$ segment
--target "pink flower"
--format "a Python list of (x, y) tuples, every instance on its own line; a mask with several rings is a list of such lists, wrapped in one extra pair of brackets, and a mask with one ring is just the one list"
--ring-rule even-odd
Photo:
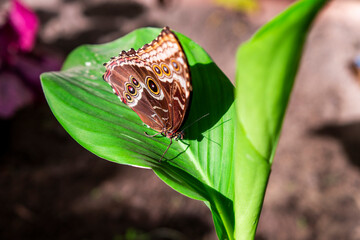
[(27, 8), (19, 0), (11, 0), (4, 24), (0, 28), (0, 118), (8, 118), (14, 115), (16, 110), (33, 102), (41, 93), (41, 88), (39, 76), (43, 71), (58, 70), (60, 67), (60, 63), (58, 60), (43, 54), (41, 55), (32, 52), (35, 42), (38, 29), (38, 19), (34, 12)]
[(38, 20), (35, 14), (31, 10), (27, 8), (18, 1), (14, 0), (9, 3), (11, 3), (7, 18), (4, 25), (0, 27), (0, 53), (1, 59), (3, 64), (9, 63), (11, 64), (14, 60), (13, 58), (20, 52), (28, 52), (32, 50), (35, 41), (38, 28)]
[(37, 17), (31, 10), (27, 8), (18, 1), (14, 0), (12, 3), (12, 9), (9, 16), (9, 24), (12, 26), (18, 37), (16, 44), (21, 51), (30, 51), (33, 47), (35, 40), (38, 28), (38, 21)]

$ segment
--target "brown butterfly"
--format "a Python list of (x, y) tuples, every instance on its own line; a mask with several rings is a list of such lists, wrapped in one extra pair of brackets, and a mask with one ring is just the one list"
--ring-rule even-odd
[(154, 136), (161, 134), (169, 138), (170, 143), (160, 159), (162, 159), (172, 143), (172, 139), (183, 139), (183, 132), (179, 131), (183, 123), (187, 112), (191, 97), (192, 89), (189, 65), (181, 44), (175, 34), (166, 26), (155, 40), (139, 49), (137, 51), (132, 48), (128, 51), (122, 51), (118, 57), (114, 57), (108, 62), (104, 64), (106, 71), (102, 78), (111, 85), (114, 92), (120, 99), (124, 103), (134, 110), (145, 124), (158, 132)]

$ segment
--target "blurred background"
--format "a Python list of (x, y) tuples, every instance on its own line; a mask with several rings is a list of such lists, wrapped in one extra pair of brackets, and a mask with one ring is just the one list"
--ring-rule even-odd
[[(114, 40), (138, 28), (149, 26), (162, 27), (166, 25), (188, 36), (203, 47), (230, 79), (234, 82), (236, 49), (262, 25), (293, 2), (289, 0), (239, 0), (235, 1), (207, 0), (91, 0), (84, 1), (65, 0), (15, 0), (0, 3), (0, 137), (0, 239), (112, 239), (116, 240), (147, 239), (217, 239), (210, 212), (202, 202), (192, 200), (176, 192), (162, 182), (149, 170), (123, 166), (100, 159), (78, 145), (65, 131), (55, 119), (46, 103), (40, 85), (39, 74), (46, 71), (59, 70), (67, 54), (79, 45), (102, 43)], [(318, 17), (307, 40), (304, 55), (286, 116), (278, 149), (269, 183), (256, 239), (328, 239), (360, 239), (360, 57), (360, 0), (334, 0)]]

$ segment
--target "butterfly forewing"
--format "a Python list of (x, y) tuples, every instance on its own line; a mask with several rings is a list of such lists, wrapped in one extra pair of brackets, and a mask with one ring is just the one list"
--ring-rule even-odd
[(189, 68), (187, 60), (182, 48), (175, 34), (166, 26), (155, 40), (136, 51), (132, 49), (126, 52), (124, 51), (117, 57), (113, 58), (105, 65), (107, 69), (103, 77), (112, 87), (116, 95), (126, 104), (134, 110), (145, 124), (170, 138), (174, 137), (181, 126), (184, 120), (189, 103), (192, 89)]

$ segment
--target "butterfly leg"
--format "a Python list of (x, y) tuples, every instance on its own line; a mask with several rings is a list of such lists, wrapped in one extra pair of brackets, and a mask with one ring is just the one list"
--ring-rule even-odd
[(157, 134), (151, 135), (147, 134), (147, 132), (144, 132), (147, 137), (154, 137), (159, 135), (163, 133), (160, 132), (156, 133)]
[(164, 157), (166, 153), (170, 147), (172, 143), (172, 138), (170, 138), (170, 143), (165, 151), (162, 156), (160, 160), (159, 159), (160, 164), (161, 162)]

